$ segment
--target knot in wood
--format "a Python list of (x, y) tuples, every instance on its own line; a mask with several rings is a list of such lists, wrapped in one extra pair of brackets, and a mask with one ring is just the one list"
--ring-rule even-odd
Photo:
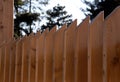
[(119, 62), (119, 57), (114, 57), (112, 61), (113, 66), (114, 65), (117, 65)]
[(3, 29), (3, 26), (0, 26), (0, 29)]

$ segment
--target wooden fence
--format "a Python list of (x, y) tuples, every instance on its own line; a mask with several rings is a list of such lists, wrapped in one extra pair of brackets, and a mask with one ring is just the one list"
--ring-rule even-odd
[[(105, 20), (104, 17), (104, 12), (102, 12), (92, 21), (91, 22), (88, 16), (81, 24), (77, 26), (77, 20), (76, 20), (68, 27), (65, 25), (60, 29), (56, 31), (56, 27), (55, 27), (50, 31), (46, 30), (41, 35), (40, 32), (39, 32), (35, 34), (32, 33), (30, 36), (26, 36), (22, 38), (16, 40), (12, 39), (13, 40), (8, 40), (7, 43), (0, 45), (0, 82), (120, 82), (120, 21), (120, 9), (118, 6)], [(4, 0), (2, 1), (6, 1), (8, 0)], [(1, 29), (0, 32), (1, 34)]]
[(10, 41), (12, 37), (13, 39), (13, 31), (14, 33), (13, 26), (13, 0), (0, 0), (0, 46), (4, 43), (6, 43), (9, 39)]

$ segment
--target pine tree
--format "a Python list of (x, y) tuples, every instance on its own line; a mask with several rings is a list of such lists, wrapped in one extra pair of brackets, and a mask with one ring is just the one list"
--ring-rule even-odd
[(104, 11), (104, 14), (106, 18), (116, 7), (120, 5), (120, 0), (100, 0), (96, 5), (95, 2), (92, 2), (92, 3), (88, 1), (84, 0), (84, 3), (89, 7), (85, 9), (82, 9), (82, 10), (85, 14), (86, 15), (90, 15), (91, 19), (92, 19), (98, 14), (102, 11)]
[[(16, 38), (22, 36), (23, 36), (23, 32), (25, 35), (29, 35), (32, 31), (33, 33), (33, 28), (34, 30), (33, 26), (36, 24), (33, 22), (38, 21), (40, 21), (40, 15), (42, 11), (41, 7), (39, 6), (43, 4), (45, 5), (48, 4), (48, 0), (14, 0), (14, 30), (15, 34), (14, 32), (15, 35), (14, 35)], [(39, 12), (36, 12), (36, 10), (38, 11), (39, 9)], [(35, 4), (38, 3), (38, 5)]]
[(65, 6), (60, 6), (59, 4), (56, 6), (52, 8), (54, 9), (50, 9), (46, 11), (47, 16), (46, 17), (47, 21), (45, 25), (44, 23), (41, 28), (42, 31), (47, 28), (49, 28), (50, 31), (54, 26), (58, 26), (59, 28), (64, 24), (66, 23), (67, 25), (71, 24), (72, 20), (72, 18), (71, 20), (72, 15), (67, 15), (67, 11), (64, 10)]

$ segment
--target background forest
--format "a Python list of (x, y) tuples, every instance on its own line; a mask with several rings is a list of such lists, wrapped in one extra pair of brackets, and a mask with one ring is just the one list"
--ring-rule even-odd
[[(45, 10), (44, 11), (43, 6), (46, 7), (49, 5), (49, 1), (51, 0), (14, 0), (14, 29), (15, 35), (14, 35), (16, 38), (21, 37), (24, 35), (28, 35), (33, 32), (39, 31), (42, 32), (47, 28), (49, 28), (50, 31), (55, 25), (59, 28), (64, 24), (66, 23), (69, 26), (73, 20), (72, 18), (72, 14), (67, 14), (69, 13), (65, 10), (65, 6), (61, 6), (61, 4), (56, 4), (53, 8)], [(79, 6), (79, 10), (83, 12), (85, 16), (90, 15), (91, 19), (92, 20), (99, 12), (104, 10), (105, 16), (106, 18), (114, 9), (115, 8), (120, 5), (120, 0), (89, 0), (81, 0), (81, 4), (82, 2), (85, 6), (84, 8), (80, 8)], [(77, 19), (79, 19), (78, 17)]]

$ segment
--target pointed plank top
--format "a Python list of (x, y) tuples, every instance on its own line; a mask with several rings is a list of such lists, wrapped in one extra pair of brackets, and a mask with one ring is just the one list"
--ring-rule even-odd
[(70, 24), (66, 30), (67, 32), (72, 31), (74, 31), (76, 29), (77, 25), (77, 19), (75, 20)]
[(110, 14), (104, 19), (107, 20), (111, 18), (112, 18), (112, 16), (118, 15), (119, 16), (118, 19), (120, 16), (119, 12), (120, 14), (120, 6), (116, 7), (111, 13), (112, 14)]
[(101, 11), (93, 20), (91, 23), (92, 26), (92, 24), (95, 25), (92, 23), (97, 23), (98, 21), (96, 20), (100, 20), (104, 21), (104, 11)]
[[(86, 28), (84, 27), (87, 23), (87, 25), (90, 23), (90, 16), (88, 16), (82, 21), (83, 22), (79, 24), (77, 30), (81, 29), (82, 28)], [(88, 28), (89, 27), (87, 27), (87, 28)]]

